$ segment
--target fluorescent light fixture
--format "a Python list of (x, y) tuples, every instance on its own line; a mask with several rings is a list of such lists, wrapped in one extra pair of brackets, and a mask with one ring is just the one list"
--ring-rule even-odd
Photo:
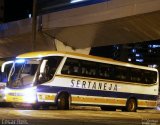
[(25, 59), (19, 59), (14, 62), (18, 63), (24, 63), (25, 61)]
[(136, 57), (140, 57), (140, 54), (136, 54)]
[(159, 48), (160, 46), (160, 45), (153, 45), (153, 48)]
[(143, 62), (145, 60), (141, 59), (136, 59), (136, 62)]
[(132, 49), (132, 52), (135, 53), (136, 51), (136, 49)]
[(71, 3), (75, 3), (87, 1), (88, 0), (71, 0), (70, 4)]
[(156, 44), (152, 45), (148, 45), (149, 48), (159, 48), (160, 46), (160, 45), (154, 45)]

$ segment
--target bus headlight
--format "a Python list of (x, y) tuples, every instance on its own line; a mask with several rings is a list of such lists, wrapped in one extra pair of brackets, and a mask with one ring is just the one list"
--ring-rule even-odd
[(29, 103), (35, 103), (36, 101), (36, 87), (31, 87), (33, 88), (28, 88), (23, 91), (24, 93), (23, 92), (24, 102)]
[(5, 95), (9, 94), (10, 90), (11, 89), (6, 88), (4, 89), (4, 93)]

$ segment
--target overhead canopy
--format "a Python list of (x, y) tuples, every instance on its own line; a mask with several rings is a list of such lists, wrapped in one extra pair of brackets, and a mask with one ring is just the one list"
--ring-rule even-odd
[(127, 17), (125, 18), (108, 21), (100, 22), (92, 24), (89, 24), (77, 26), (73, 26), (60, 29), (54, 31), (53, 29), (45, 31), (46, 32), (67, 44), (68, 45), (72, 46), (75, 48), (82, 48), (92, 46), (100, 46), (118, 44), (129, 43), (147, 41), (160, 39), (160, 11), (156, 11), (158, 12), (144, 14), (131, 17)]
[[(42, 31), (37, 33), (36, 50), (50, 50), (56, 49), (54, 45), (54, 38), (55, 38), (74, 48), (85, 48), (93, 46), (98, 46), (115, 44), (126, 43), (139, 42), (160, 39), (160, 1), (158, 0), (151, 1), (151, 0), (116, 0), (111, 0), (107, 2), (79, 8), (72, 9), (54, 13), (47, 14), (42, 17), (43, 26)], [(31, 37), (31, 19), (23, 20), (0, 25), (0, 56), (7, 56), (16, 55), (24, 52), (31, 51), (32, 46)]]

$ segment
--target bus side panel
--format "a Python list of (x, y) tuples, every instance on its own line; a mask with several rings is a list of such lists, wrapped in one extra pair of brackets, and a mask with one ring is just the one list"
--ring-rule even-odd
[(41, 102), (55, 102), (55, 99), (58, 92), (65, 91), (71, 94), (72, 102), (70, 103), (75, 104), (98, 105), (106, 105), (121, 106), (125, 106), (126, 102), (129, 97), (135, 97), (138, 101), (138, 107), (155, 107), (156, 105), (156, 100), (157, 96), (150, 93), (148, 94), (148, 90), (156, 88), (156, 86), (146, 87), (138, 85), (130, 85), (119, 83), (114, 82), (116, 81), (100, 81), (91, 79), (77, 78), (65, 75), (56, 75), (56, 77), (52, 80), (47, 83), (43, 84), (38, 87), (39, 91), (37, 95), (38, 97), (38, 101)]

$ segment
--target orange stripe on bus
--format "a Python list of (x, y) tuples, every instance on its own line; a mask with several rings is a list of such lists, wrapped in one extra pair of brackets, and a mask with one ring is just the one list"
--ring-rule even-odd
[(105, 103), (103, 104), (107, 103), (106, 104), (110, 103), (111, 104), (122, 104), (122, 105), (126, 104), (126, 100), (116, 99), (102, 98), (98, 98), (84, 97), (80, 97), (76, 96), (78, 97), (72, 97), (72, 101), (79, 102), (93, 103)]
[(157, 106), (157, 102), (155, 101), (151, 101), (143, 100), (145, 101), (140, 100), (139, 102), (138, 100), (138, 107), (144, 106), (147, 107), (156, 107)]

